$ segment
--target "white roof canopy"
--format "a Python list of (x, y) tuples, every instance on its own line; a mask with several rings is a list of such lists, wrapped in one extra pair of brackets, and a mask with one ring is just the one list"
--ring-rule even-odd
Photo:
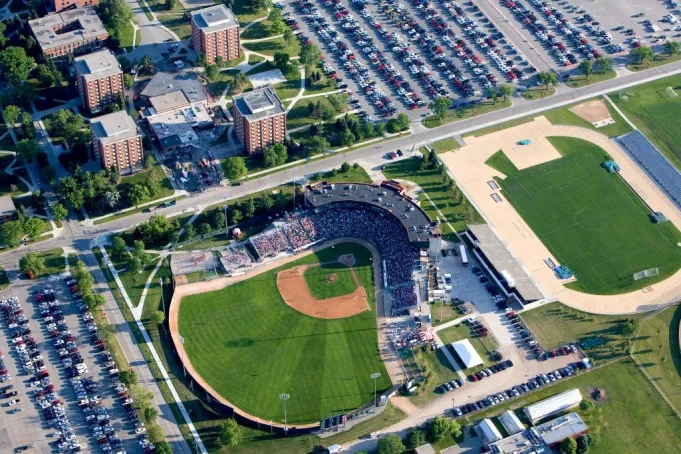
[(463, 339), (465, 340), (458, 341), (451, 344), (455, 351), (458, 356), (465, 366), (467, 368), (478, 366), (483, 364), (483, 361), (478, 354), (468, 339)]

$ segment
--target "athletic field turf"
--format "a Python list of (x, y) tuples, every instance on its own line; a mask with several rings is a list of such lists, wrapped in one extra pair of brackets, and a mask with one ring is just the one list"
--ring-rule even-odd
[[(615, 92), (609, 95), (615, 104), (621, 109), (625, 116), (639, 128), (677, 168), (681, 170), (681, 129), (678, 124), (681, 117), (681, 76), (677, 75), (626, 89), (619, 93)], [(672, 87), (679, 96), (675, 97), (668, 96), (665, 91), (667, 87)]]
[[(567, 285), (569, 288), (593, 294), (615, 294), (628, 292), (662, 280), (681, 268), (681, 249), (676, 245), (681, 239), (681, 234), (670, 222), (654, 225), (648, 218), (648, 209), (618, 175), (608, 173), (600, 165), (610, 158), (603, 149), (592, 143), (577, 138), (549, 137), (550, 141), (563, 157), (559, 159), (519, 171), (502, 153), (495, 154), (487, 163), (509, 176), (499, 182), (506, 197), (560, 263), (570, 267), (578, 281)], [(654, 267), (659, 268), (659, 276), (633, 281), (632, 273)]]
[(311, 267), (305, 270), (304, 277), (312, 296), (317, 299), (323, 299), (347, 295), (353, 292), (357, 287), (350, 268), (335, 261), (329, 263), (325, 263), (320, 266)]
[[(375, 307), (375, 293), (370, 253), (361, 246), (344, 242), (219, 291), (185, 297), (180, 306), (178, 325), (180, 335), (184, 338), (187, 355), (198, 372), (215, 390), (242, 410), (266, 420), (283, 422), (283, 404), (278, 397), (282, 393), (291, 394), (287, 405), (288, 423), (309, 423), (362, 406), (373, 399), (374, 385), (369, 374), (380, 372), (381, 376), (377, 383), (379, 392), (390, 387), (390, 381), (378, 352)], [(281, 298), (276, 285), (276, 272), (298, 265), (331, 262), (344, 254), (353, 254), (356, 260), (355, 268), (361, 284), (366, 288), (372, 310), (345, 319), (323, 320), (304, 315), (288, 307)]]

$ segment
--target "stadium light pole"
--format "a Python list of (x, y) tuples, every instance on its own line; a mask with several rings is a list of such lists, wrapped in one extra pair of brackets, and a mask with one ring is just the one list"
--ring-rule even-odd
[(284, 402), (284, 423), (285, 427), (284, 428), (286, 434), (288, 429), (287, 426), (287, 400), (289, 400), (291, 394), (283, 393), (279, 395), (280, 399)]
[(376, 408), (377, 406), (377, 380), (381, 375), (381, 374), (377, 372), (378, 373), (372, 373), (370, 376), (370, 378), (374, 380), (374, 404)]

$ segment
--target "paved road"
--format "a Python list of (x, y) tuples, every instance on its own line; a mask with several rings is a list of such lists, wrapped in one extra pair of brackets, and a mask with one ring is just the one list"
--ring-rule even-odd
[[(323, 160), (315, 160), (302, 166), (246, 182), (242, 186), (216, 188), (178, 202), (174, 208), (159, 211), (163, 215), (168, 216), (187, 209), (193, 209), (199, 205), (207, 206), (300, 179), (307, 175), (337, 167), (345, 161), (366, 161), (371, 157), (376, 163), (388, 151), (400, 148), (409, 150), (418, 146), (529, 115), (635, 85), (643, 82), (681, 73), (681, 61), (639, 73), (629, 73), (615, 79), (591, 86), (559, 93), (551, 97), (530, 103), (517, 100), (515, 105), (506, 109), (461, 121), (434, 129), (426, 129), (419, 124), (414, 123), (414, 133), (409, 136), (380, 143), (344, 154), (331, 156)], [(90, 251), (92, 240), (101, 235), (129, 228), (135, 224), (146, 221), (152, 214), (140, 213), (102, 225), (90, 227), (81, 225), (76, 221), (68, 221), (59, 237), (26, 247), (22, 247), (0, 254), (0, 264), (11, 273), (16, 272), (19, 258), (29, 250), (45, 250), (57, 247), (73, 247), (92, 271), (101, 290), (107, 298), (107, 316), (119, 329), (117, 336), (126, 355), (137, 371), (141, 381), (146, 383), (154, 394), (154, 402), (161, 409), (162, 415), (160, 422), (169, 439), (174, 445), (174, 452), (188, 452), (188, 447), (182, 440), (177, 424), (164, 401), (122, 316)], [(413, 424), (414, 420), (410, 419), (405, 424)]]

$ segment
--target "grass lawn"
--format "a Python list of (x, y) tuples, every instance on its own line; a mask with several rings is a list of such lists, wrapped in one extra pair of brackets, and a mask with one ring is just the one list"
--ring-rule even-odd
[(458, 312), (455, 306), (452, 301), (437, 301), (431, 304), (432, 325), (436, 326), (458, 318), (464, 316)]
[(258, 55), (252, 54), (250, 54), (248, 58), (248, 63), (250, 64), (254, 64), (258, 63), (266, 61), (265, 60), (265, 58)]
[(543, 85), (539, 87), (533, 87), (526, 90), (521, 93), (523, 98), (530, 101), (534, 100), (541, 99), (552, 96), (556, 91), (556, 87), (552, 86), (548, 89)]
[(324, 263), (317, 267), (311, 267), (306, 269), (304, 273), (304, 277), (312, 296), (317, 299), (323, 299), (346, 295), (354, 292), (357, 287), (355, 280), (350, 269), (336, 261)]
[[(442, 174), (437, 170), (420, 170), (420, 159), (415, 158), (403, 160), (387, 165), (383, 173), (388, 179), (403, 179), (411, 181), (419, 185), (429, 196), (456, 231), (463, 231), (468, 223), (477, 222), (484, 222), (475, 209), (466, 199), (456, 186), (450, 188), (442, 182)], [(427, 212), (431, 219), (436, 219), (439, 215), (435, 207), (425, 198), (423, 194), (419, 194), (422, 208)], [(443, 231), (448, 232), (448, 226), (443, 224)], [(454, 232), (449, 232), (451, 238)]]
[(521, 313), (521, 317), (523, 321), (545, 350), (551, 350), (568, 343), (580, 343), (588, 339), (593, 343), (599, 344), (585, 350), (588, 356), (594, 361), (607, 361), (627, 354), (630, 342), (627, 337), (621, 334), (621, 325), (631, 319), (638, 325), (642, 321), (643, 315), (610, 316), (585, 313), (556, 302), (549, 304)]
[(36, 278), (48, 275), (53, 274), (59, 273), (65, 270), (65, 261), (63, 255), (64, 252), (62, 248), (53, 249), (38, 253), (38, 256), (42, 257), (45, 261), (45, 270), (41, 273), (38, 274), (34, 277)]
[(345, 182), (362, 183), (371, 183), (372, 181), (368, 174), (361, 166), (357, 166), (357, 168), (351, 167), (349, 171), (345, 173), (338, 171), (334, 176), (332, 170), (323, 174), (320, 180), (317, 175), (313, 175), (310, 179), (311, 182), (321, 181), (322, 180), (331, 183), (341, 183)]
[(243, 27), (257, 19), (261, 18), (267, 15), (267, 11), (265, 9), (259, 10), (253, 10), (249, 6), (250, 2), (247, 0), (235, 0), (233, 4), (232, 9), (236, 16), (240, 26)]
[(271, 24), (269, 20), (264, 20), (254, 24), (251, 26), (240, 35), (241, 39), (244, 40), (259, 39), (266, 38), (273, 35), (273, 33), (271, 30)]
[(300, 52), (300, 41), (296, 39), (290, 44), (287, 43), (283, 37), (282, 37), (269, 40), (256, 42), (244, 43), (242, 44), (244, 48), (263, 55), (272, 56), (276, 53), (286, 53), (291, 57), (298, 56)]
[[(515, 410), (527, 405), (573, 388), (579, 388), (583, 396), (586, 400), (596, 388), (604, 390), (607, 396), (606, 400), (597, 402), (595, 409), (587, 413), (578, 411), (589, 428), (589, 432), (594, 438), (594, 443), (588, 451), (592, 454), (651, 453), (661, 453), (676, 452), (681, 441), (681, 421), (641, 371), (631, 359), (623, 359), (586, 373), (582, 373), (567, 380), (562, 380), (552, 385), (502, 404), (475, 415), (476, 422), (484, 418), (499, 415), (508, 409)], [(523, 412), (518, 410), (516, 414), (521, 420), (526, 422)]]
[(609, 98), (621, 109), (625, 116), (637, 126), (677, 168), (681, 169), (681, 128), (678, 128), (678, 119), (681, 115), (681, 105), (680, 98), (667, 97), (665, 91), (667, 87), (672, 87), (677, 93), (681, 92), (681, 76), (674, 76), (627, 89), (619, 93), (611, 93)]
[(487, 100), (477, 105), (449, 110), (445, 118), (441, 120), (438, 119), (433, 115), (426, 117), (423, 121), (424, 126), (428, 128), (433, 128), (458, 121), (477, 116), (511, 106), (510, 98), (505, 101), (502, 100), (497, 100), (496, 105), (492, 100)]
[(274, 85), (275, 90), (277, 95), (282, 99), (287, 99), (295, 97), (301, 90), (301, 74), (297, 67), (293, 70), (288, 71), (284, 74), (287, 79), (286, 81)]
[(134, 273), (127, 271), (119, 272), (120, 279), (131, 301), (135, 307), (139, 304), (142, 293), (147, 281), (158, 261), (158, 256), (153, 256), (146, 268), (139, 273)]
[(120, 47), (125, 48), (130, 48), (134, 45), (135, 35), (135, 31), (133, 25), (129, 22), (124, 22), (122, 26), (118, 30), (118, 34), (120, 41)]
[(311, 104), (315, 104), (319, 102), (332, 108), (332, 106), (325, 96), (316, 96), (316, 97), (300, 99), (288, 113), (287, 116), (287, 129), (294, 129), (299, 127), (306, 126), (316, 123), (321, 122), (321, 118), (312, 117), (309, 113), (308, 106)]
[[(377, 388), (382, 391), (390, 386), (388, 375), (377, 351), (376, 315), (371, 311), (343, 319), (323, 320), (303, 315), (284, 304), (276, 286), (276, 275), (283, 267), (262, 274), (219, 291), (185, 297), (179, 312), (179, 332), (186, 339), (185, 348), (195, 368), (212, 387), (241, 409), (266, 420), (283, 421), (283, 410), (278, 395), (284, 390), (291, 395), (288, 405), (288, 423), (316, 422), (323, 417), (357, 408), (373, 399), (373, 383), (368, 377), (373, 372), (381, 372)], [(371, 308), (375, 310), (373, 271), (369, 251), (355, 244), (339, 244), (298, 260), (286, 266), (329, 262), (344, 254), (352, 253), (357, 259), (356, 271), (370, 298)]]
[[(571, 289), (594, 294), (618, 294), (635, 290), (665, 279), (681, 267), (681, 252), (676, 245), (681, 239), (681, 234), (672, 223), (653, 224), (648, 217), (649, 211), (636, 195), (617, 174), (609, 174), (600, 165), (610, 158), (602, 148), (581, 139), (564, 137), (547, 138), (564, 158), (519, 171), (503, 169), (510, 172), (505, 179), (497, 181), (509, 201), (560, 263), (571, 269), (578, 281), (566, 284)], [(660, 275), (634, 282), (632, 275), (636, 271), (659, 267)]]
[[(138, 183), (143, 183), (153, 174), (161, 183), (161, 189), (156, 199), (168, 197), (174, 194), (174, 190), (170, 181), (165, 174), (162, 167), (159, 165), (154, 165), (151, 169), (142, 171), (130, 176), (123, 176), (120, 183), (119, 188), (125, 185), (130, 185)], [(152, 201), (150, 200), (146, 202)]]
[(427, 380), (420, 382), (416, 392), (409, 397), (410, 401), (415, 405), (420, 407), (443, 395), (438, 388), (442, 383), (459, 378), (458, 375), (451, 366), (444, 353), (439, 349), (432, 351), (427, 347), (424, 349), (415, 351), (416, 360), (425, 372), (430, 374)]
[[(477, 337), (466, 324), (460, 322), (460, 324), (446, 328), (437, 332), (437, 334), (445, 345), (465, 339), (468, 339), (485, 363), (483, 367), (487, 367), (491, 363), (490, 355), (493, 350), (497, 349), (498, 345), (496, 341), (491, 337)], [(470, 373), (467, 369), (466, 373)]]
[(605, 73), (597, 73), (595, 72), (589, 76), (588, 80), (584, 75), (570, 77), (565, 83), (568, 87), (573, 88), (578, 88), (597, 83), (612, 79), (616, 77), (616, 72), (613, 70)]
[[(4, 169), (8, 167), (10, 163), (14, 160), (14, 156), (10, 154), (0, 154), (0, 172), (2, 172), (2, 177), (0, 180), (0, 195), (10, 195), (13, 197), (26, 193), (28, 190), (27, 186), (17, 176), (4, 173)], [(11, 139), (8, 134), (7, 138), (11, 143)], [(16, 190), (12, 190), (14, 185), (16, 186)]]
[(461, 147), (455, 138), (444, 139), (433, 143), (430, 146), (437, 154), (456, 150)]
[(8, 276), (6, 272), (3, 267), (0, 267), (0, 290), (2, 290), (6, 289), (9, 285), (10, 284)]
[(656, 54), (653, 60), (648, 62), (642, 63), (631, 63), (626, 65), (626, 68), (632, 71), (639, 71), (663, 65), (677, 61), (681, 59), (681, 55), (678, 54), (674, 55), (662, 54)]
[(660, 388), (677, 410), (681, 408), (681, 355), (679, 343), (679, 328), (681, 321), (681, 305), (668, 308), (652, 317), (647, 317), (641, 322), (639, 331), (633, 345), (632, 353), (646, 371)]

